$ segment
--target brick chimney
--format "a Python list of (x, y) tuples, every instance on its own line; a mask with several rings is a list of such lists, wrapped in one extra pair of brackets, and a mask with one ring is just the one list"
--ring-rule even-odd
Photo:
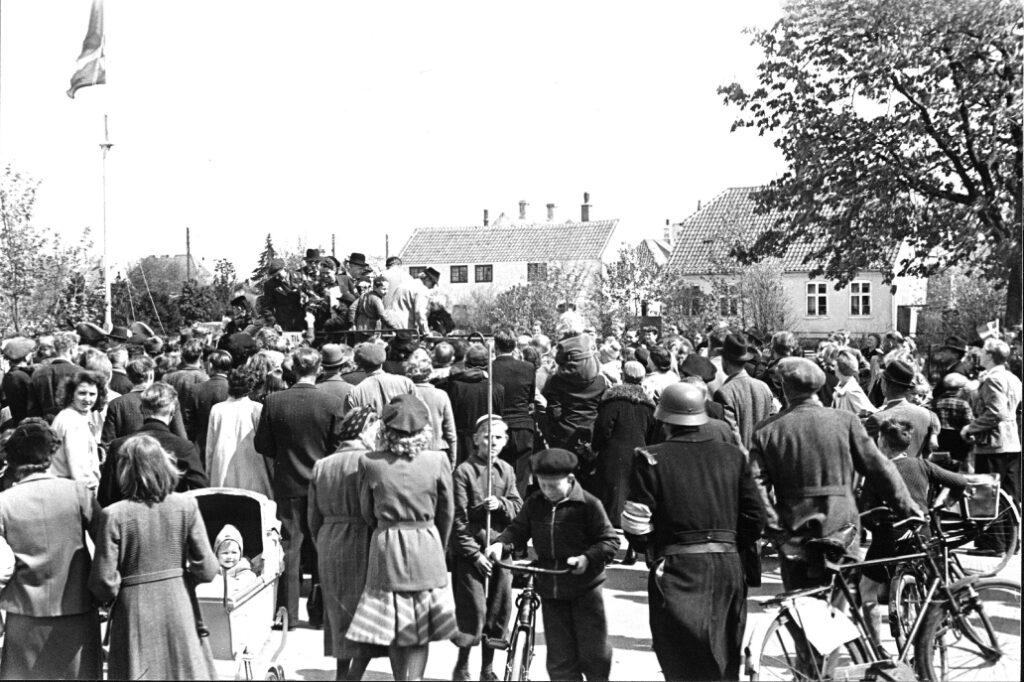
[(671, 225), (670, 220), (666, 218), (665, 222), (664, 235), (664, 240), (671, 248), (673, 241), (673, 237)]
[(554, 209), (556, 208), (556, 204), (551, 203), (546, 204), (547, 214), (547, 221), (550, 222), (554, 221)]
[(519, 220), (526, 220), (526, 208), (529, 204), (524, 200), (519, 200)]
[(489, 225), (489, 213), (487, 209), (483, 209), (483, 226), (486, 226), (485, 227)]
[(589, 202), (590, 202), (589, 192), (584, 192), (584, 202), (581, 206), (581, 222), (589, 222), (590, 210), (591, 206)]

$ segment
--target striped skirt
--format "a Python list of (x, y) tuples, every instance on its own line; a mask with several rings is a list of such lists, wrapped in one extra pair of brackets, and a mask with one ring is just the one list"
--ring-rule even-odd
[(392, 592), (367, 588), (361, 597), (346, 635), (346, 639), (369, 644), (405, 646), (421, 646), (433, 641), (447, 640), (457, 633), (454, 604), (450, 585), (438, 588), (413, 592)]

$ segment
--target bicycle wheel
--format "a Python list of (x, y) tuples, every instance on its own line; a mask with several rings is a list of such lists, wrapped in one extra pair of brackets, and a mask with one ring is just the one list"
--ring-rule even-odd
[(908, 565), (899, 565), (890, 583), (889, 602), (888, 607), (890, 631), (897, 644), (899, 650), (903, 649), (907, 642), (907, 634), (917, 618), (925, 598), (925, 585), (918, 572)]
[(747, 653), (758, 662), (754, 668), (748, 664), (746, 672), (751, 680), (767, 680), (808, 681), (832, 678), (835, 669), (867, 661), (867, 655), (860, 640), (847, 643), (844, 648), (833, 651), (826, 656), (811, 653), (800, 628), (786, 610), (779, 612), (768, 628), (759, 650)]
[[(985, 576), (994, 576), (1005, 567), (1014, 555), (1020, 536), (1020, 522), (1018, 512), (1010, 495), (1004, 490), (1000, 490), (997, 516), (990, 520), (973, 520), (960, 517), (950, 517), (942, 520), (943, 529), (953, 537), (971, 541), (971, 546), (955, 551), (956, 560), (966, 573)], [(986, 550), (982, 543), (995, 534), (999, 535), (1000, 550)]]
[(925, 615), (920, 632), (915, 643), (915, 668), (920, 679), (934, 681), (959, 680), (1000, 680), (1019, 679), (1021, 670), (1021, 586), (1017, 581), (994, 578), (980, 580), (973, 584), (959, 589), (954, 596), (963, 613), (958, 618), (948, 602), (933, 603)]
[(529, 632), (525, 629), (516, 627), (510, 642), (507, 661), (505, 678), (506, 682), (524, 681), (529, 680), (529, 660), (530, 656), (529, 645)]

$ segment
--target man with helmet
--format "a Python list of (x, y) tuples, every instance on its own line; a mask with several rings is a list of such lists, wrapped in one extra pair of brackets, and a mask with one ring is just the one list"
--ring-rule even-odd
[(666, 679), (738, 679), (746, 611), (746, 588), (740, 552), (754, 545), (764, 526), (765, 516), (749, 467), (728, 426), (707, 417), (704, 392), (698, 387), (684, 382), (667, 386), (654, 416), (664, 423), (666, 442), (636, 450), (631, 480), (631, 491), (622, 514), (622, 528), (634, 549), (646, 552), (651, 569), (648, 584), (650, 622), (654, 649)]

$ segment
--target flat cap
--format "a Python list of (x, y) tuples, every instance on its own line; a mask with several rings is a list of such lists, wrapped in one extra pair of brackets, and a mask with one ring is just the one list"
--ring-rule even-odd
[(540, 475), (562, 475), (574, 472), (578, 464), (578, 459), (576, 455), (568, 450), (557, 448), (551, 448), (536, 453), (533, 457), (533, 473)]
[(429, 412), (425, 403), (415, 395), (405, 394), (395, 397), (382, 411), (382, 421), (387, 428), (405, 433), (413, 434), (422, 430), (429, 422)]
[(777, 366), (777, 371), (786, 392), (794, 394), (808, 394), (816, 392), (825, 382), (826, 378), (823, 370), (816, 364), (808, 359), (796, 357), (787, 357), (780, 360)]
[(378, 344), (371, 342), (363, 342), (356, 346), (354, 352), (354, 361), (358, 364), (372, 366), (380, 366), (386, 361), (386, 351), (384, 347)]
[(22, 360), (35, 349), (36, 344), (34, 340), (24, 337), (15, 337), (4, 341), (3, 346), (2, 355), (13, 362), (18, 362)]

